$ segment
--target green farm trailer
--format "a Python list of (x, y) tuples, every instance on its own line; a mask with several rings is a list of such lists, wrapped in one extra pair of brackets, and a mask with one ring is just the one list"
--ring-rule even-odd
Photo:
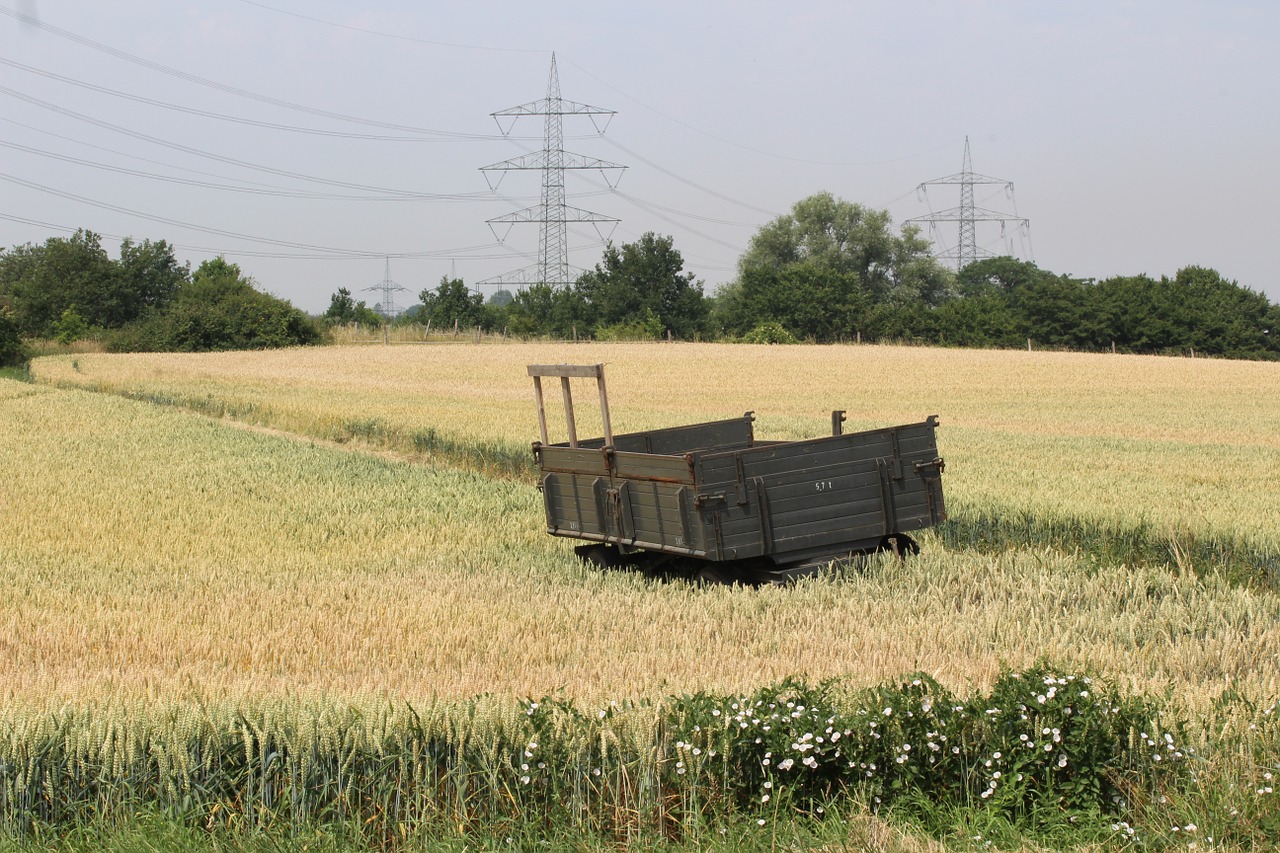
[[(919, 551), (908, 533), (937, 524), (946, 518), (941, 479), (945, 467), (935, 444), (936, 415), (922, 422), (843, 434), (844, 411), (832, 412), (832, 435), (800, 441), (764, 441), (755, 439), (752, 412), (727, 420), (617, 435), (612, 433), (603, 365), (531, 365), (541, 440), (533, 443), (549, 535), (585, 541), (574, 550), (585, 560), (603, 566), (628, 566), (651, 572), (684, 575), (712, 582), (751, 584), (792, 579), (858, 555), (885, 549), (904, 554)], [(573, 405), (571, 379), (594, 379), (605, 433), (601, 437), (579, 440)], [(567, 442), (549, 443), (543, 379), (559, 379), (568, 433)]]

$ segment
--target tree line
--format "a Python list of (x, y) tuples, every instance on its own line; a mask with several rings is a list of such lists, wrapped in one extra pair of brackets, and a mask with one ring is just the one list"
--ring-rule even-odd
[[(1212, 269), (1192, 265), (1157, 279), (1144, 274), (1093, 280), (1055, 273), (1009, 257), (982, 259), (955, 273), (940, 264), (915, 226), (894, 227), (888, 214), (820, 192), (796, 203), (790, 212), (762, 226), (738, 261), (737, 276), (711, 296), (685, 265), (671, 237), (648, 233), (632, 243), (607, 245), (599, 262), (568, 285), (532, 284), (513, 293), (502, 289), (487, 300), (454, 276), (420, 292), (420, 303), (394, 321), (439, 329), (478, 329), (515, 336), (610, 340), (647, 339), (713, 340), (770, 343), (892, 342), (1000, 348), (1025, 347), (1159, 354), (1198, 354), (1234, 358), (1280, 359), (1280, 306)], [(204, 262), (194, 271), (177, 261), (166, 241), (123, 241), (118, 261), (109, 258), (96, 234), (81, 230), (72, 236), (0, 251), (0, 361), (21, 359), (21, 337), (68, 340), (92, 334), (112, 350), (203, 350), (297, 345), (323, 341), (327, 326), (352, 323), (378, 327), (388, 320), (340, 287), (327, 311), (315, 319), (257, 288), (254, 281), (221, 257)]]
[(758, 231), (739, 260), (737, 277), (710, 297), (688, 272), (670, 238), (647, 233), (635, 243), (607, 247), (602, 261), (567, 287), (533, 286), (488, 302), (453, 277), (421, 293), (414, 320), (440, 329), (458, 326), (525, 336), (746, 341), (768, 343), (897, 342), (970, 347), (1022, 347), (1155, 354), (1200, 354), (1233, 358), (1280, 359), (1280, 306), (1212, 269), (1189, 265), (1170, 277), (1118, 276), (1098, 281), (1049, 272), (1031, 262), (1005, 257), (983, 259), (953, 274), (932, 256), (929, 244), (912, 225), (895, 230), (888, 213), (820, 193), (802, 200)]
[(254, 280), (221, 256), (203, 262), (194, 270), (177, 260), (168, 242), (124, 239), (117, 259), (110, 258), (98, 234), (82, 229), (67, 238), (54, 237), (39, 245), (28, 243), (0, 252), (0, 362), (12, 362), (23, 358), (22, 338), (53, 339), (66, 343), (93, 336), (110, 351), (201, 351), (273, 347), (315, 343), (322, 339), (322, 330), (315, 320), (285, 301), (259, 290)]

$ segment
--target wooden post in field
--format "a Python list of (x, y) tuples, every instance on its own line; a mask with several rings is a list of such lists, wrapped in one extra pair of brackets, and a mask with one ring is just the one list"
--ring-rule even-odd
[(459, 319), (455, 317), (455, 321), (453, 329), (453, 336), (455, 340), (458, 335), (459, 329)]
[(431, 320), (432, 319), (428, 318), (425, 329), (423, 338), (424, 342), (428, 339), (430, 333), (431, 327)]
[(1032, 339), (1028, 336), (1027, 343), (1027, 348), (1028, 352), (1032, 352)]
[(389, 322), (383, 324), (383, 330), (384, 346), (389, 345)]

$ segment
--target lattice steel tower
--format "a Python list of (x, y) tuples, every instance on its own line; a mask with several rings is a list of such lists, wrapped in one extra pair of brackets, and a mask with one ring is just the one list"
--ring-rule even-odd
[[(566, 203), (565, 170), (599, 170), (612, 189), (626, 166), (564, 151), (563, 120), (565, 116), (588, 116), (599, 134), (603, 134), (615, 111), (566, 100), (561, 97), (556, 61), (553, 52), (546, 98), (492, 113), (503, 135), (508, 135), (519, 117), (544, 116), (544, 148), (539, 151), (480, 168), (494, 191), (507, 171), (541, 170), (542, 174), (541, 200), (539, 205), (487, 220), (501, 243), (514, 225), (520, 223), (538, 223), (540, 227), (538, 263), (489, 280), (483, 283), (545, 283), (560, 287), (571, 284), (567, 237), (568, 223), (592, 223), (600, 233), (602, 225), (616, 226), (618, 219), (570, 206)], [(494, 225), (507, 225), (500, 235)], [(501, 173), (495, 182), (488, 174)]]
[(408, 289), (391, 280), (389, 269), (389, 258), (385, 259), (384, 278), (382, 282), (364, 289), (364, 291), (377, 291), (381, 293), (381, 297), (375, 310), (389, 321), (394, 319), (400, 312), (394, 301), (394, 292), (409, 292)]
[(936, 257), (943, 260), (954, 260), (958, 271), (981, 257), (990, 257), (994, 254), (977, 246), (976, 237), (976, 222), (1000, 222), (1002, 237), (1009, 223), (1014, 223), (1024, 233), (1029, 235), (1029, 220), (1018, 216), (977, 207), (974, 198), (974, 187), (980, 185), (1003, 185), (1008, 196), (1012, 199), (1013, 182), (978, 174), (972, 171), (969, 140), (966, 135), (962, 172), (918, 184), (917, 191), (927, 196), (927, 187), (938, 185), (958, 185), (960, 189), (960, 204), (956, 207), (906, 220), (907, 223), (928, 223), (937, 243), (943, 244), (938, 229), (939, 223), (958, 222), (958, 241), (956, 247), (936, 252)]

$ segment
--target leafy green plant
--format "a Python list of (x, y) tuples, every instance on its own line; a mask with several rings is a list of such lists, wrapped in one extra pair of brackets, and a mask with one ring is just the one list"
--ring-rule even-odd
[(55, 339), (60, 343), (68, 345), (89, 335), (88, 323), (76, 312), (76, 306), (73, 304), (62, 312), (60, 319), (54, 323), (52, 329)]
[(742, 336), (741, 342), (751, 344), (795, 344), (799, 342), (797, 338), (779, 323), (771, 321), (760, 323)]
[(14, 313), (7, 307), (0, 305), (0, 366), (8, 366), (20, 364), (26, 360), (27, 355), (25, 347), (21, 339), (19, 327)]

